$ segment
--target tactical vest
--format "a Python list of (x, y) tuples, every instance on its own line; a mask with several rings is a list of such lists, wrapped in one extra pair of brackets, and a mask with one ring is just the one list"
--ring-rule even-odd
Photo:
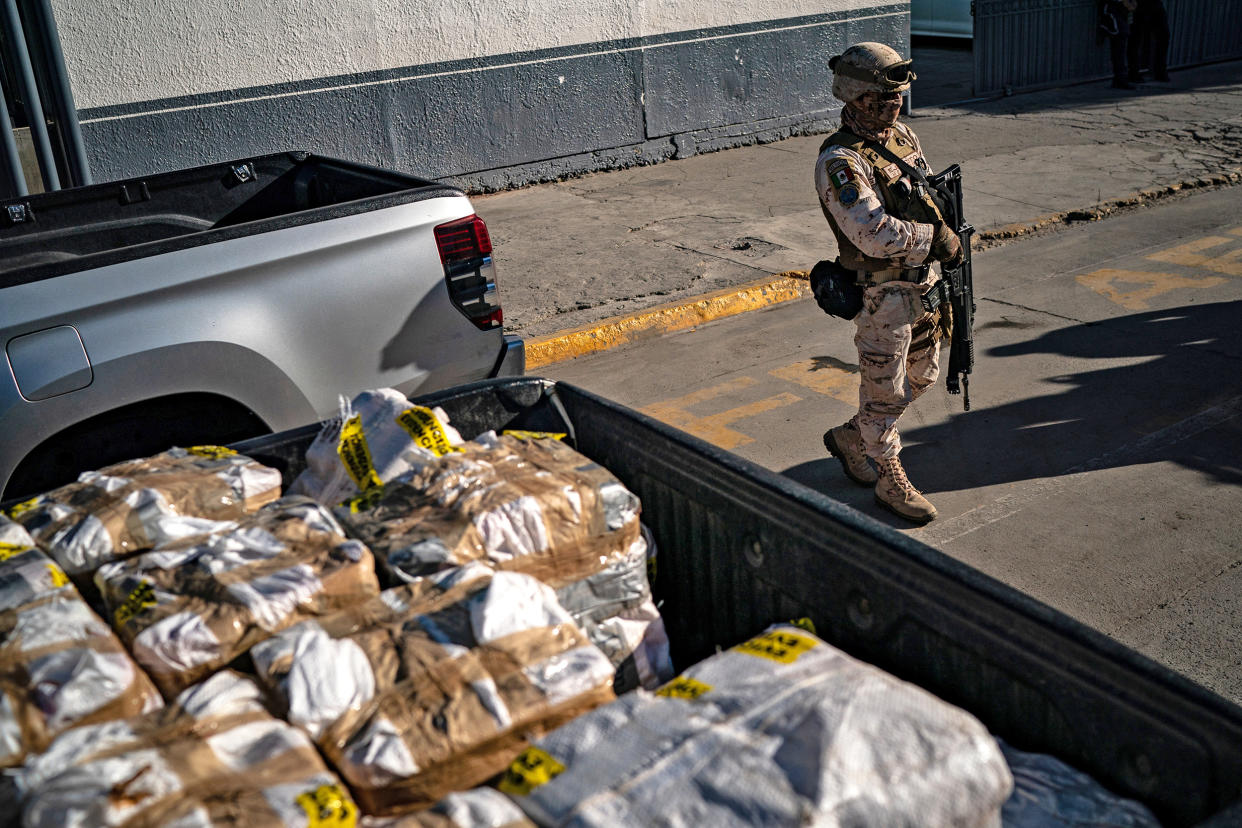
[[(929, 224), (935, 224), (943, 220), (940, 212), (930, 197), (910, 181), (910, 192), (894, 187), (904, 175), (896, 164), (886, 158), (875, 149), (867, 146), (866, 140), (842, 128), (828, 137), (821, 146), (820, 155), (831, 147), (842, 147), (858, 153), (873, 167), (876, 191), (880, 198), (886, 213), (903, 220)], [(867, 256), (846, 237), (825, 205), (820, 205), (837, 240), (841, 265), (850, 270), (878, 271), (904, 266), (902, 259), (883, 259)], [(915, 166), (909, 159), (916, 153), (915, 143), (898, 127), (894, 127), (884, 147), (908, 165)]]

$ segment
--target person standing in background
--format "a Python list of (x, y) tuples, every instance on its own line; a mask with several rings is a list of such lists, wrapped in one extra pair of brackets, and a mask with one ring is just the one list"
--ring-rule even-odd
[(1113, 72), (1112, 88), (1131, 90), (1137, 88), (1129, 81), (1129, 72), (1127, 68), (1128, 44), (1130, 33), (1130, 14), (1136, 9), (1136, 0), (1102, 0), (1100, 12), (1099, 37), (1108, 37), (1110, 44), (1110, 55)]
[(1133, 83), (1143, 82), (1144, 49), (1150, 45), (1149, 61), (1146, 65), (1150, 68), (1152, 81), (1168, 83), (1167, 58), (1170, 36), (1167, 11), (1162, 0), (1137, 0), (1128, 41), (1128, 80)]

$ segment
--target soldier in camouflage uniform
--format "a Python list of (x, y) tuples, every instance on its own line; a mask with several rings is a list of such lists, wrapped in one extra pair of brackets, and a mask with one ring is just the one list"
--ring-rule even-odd
[(901, 445), (896, 423), (906, 408), (935, 382), (939, 372), (940, 337), (947, 321), (922, 310), (921, 295), (940, 278), (929, 264), (939, 261), (955, 267), (963, 256), (958, 237), (945, 223), (934, 202), (898, 165), (875, 148), (882, 146), (908, 166), (930, 172), (917, 137), (909, 127), (898, 122), (902, 96), (916, 76), (897, 52), (881, 43), (859, 43), (829, 61), (834, 74), (833, 95), (845, 102), (841, 128), (824, 142), (817, 161), (815, 179), (822, 207), (838, 243), (840, 265), (855, 272), (864, 289), (863, 308), (854, 319), (861, 377), (858, 414), (824, 434), (825, 447), (842, 462), (847, 476), (861, 485), (874, 486), (876, 502), (911, 522), (926, 523), (936, 517), (935, 507), (910, 484), (898, 457)]

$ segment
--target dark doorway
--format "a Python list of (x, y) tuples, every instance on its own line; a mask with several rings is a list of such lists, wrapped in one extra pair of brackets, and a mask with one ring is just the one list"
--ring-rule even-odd
[(973, 98), (974, 66), (973, 39), (923, 36), (914, 35), (912, 39), (911, 54), (918, 79), (913, 86), (912, 108), (941, 106)]

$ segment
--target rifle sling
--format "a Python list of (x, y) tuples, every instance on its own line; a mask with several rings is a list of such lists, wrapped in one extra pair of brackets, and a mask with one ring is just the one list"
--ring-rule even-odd
[(884, 145), (870, 139), (865, 139), (864, 145), (880, 154), (890, 161), (896, 164), (901, 171), (923, 185), (933, 200), (942, 217), (948, 220), (948, 213), (942, 201), (945, 197), (938, 187), (932, 183), (924, 173), (904, 161)]
[(884, 145), (870, 139), (865, 139), (865, 146), (874, 150), (895, 164), (906, 174), (933, 190), (935, 189), (928, 180), (925, 174), (916, 168), (909, 165)]

